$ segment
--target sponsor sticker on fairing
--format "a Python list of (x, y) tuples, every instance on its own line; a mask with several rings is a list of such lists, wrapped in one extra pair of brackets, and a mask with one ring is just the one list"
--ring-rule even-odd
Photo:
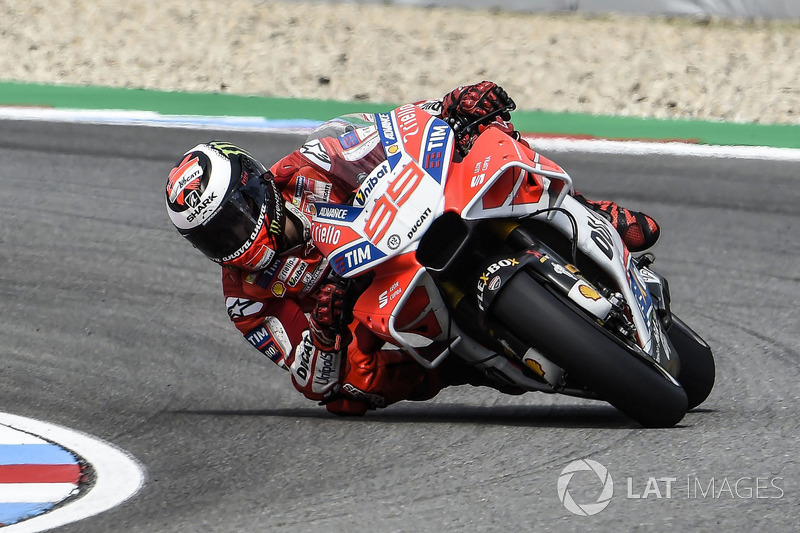
[(405, 104), (397, 109), (396, 114), (398, 125), (402, 133), (402, 139), (404, 143), (408, 142), (409, 137), (419, 134), (419, 126), (416, 115), (417, 107), (412, 104)]
[(335, 246), (339, 244), (342, 235), (342, 231), (340, 227), (334, 225), (318, 223), (312, 226), (312, 239), (315, 244), (325, 244)]
[(440, 115), (442, 110), (442, 102), (439, 100), (429, 100), (419, 104), (417, 106), (433, 115)]
[(370, 152), (379, 144), (380, 140), (376, 134), (372, 137), (365, 140), (353, 147), (342, 152), (344, 159), (348, 161), (358, 161), (365, 157)]
[[(629, 265), (628, 273), (629, 285), (632, 291), (638, 306), (644, 318), (649, 316), (653, 304), (649, 292), (643, 282), (641, 281), (637, 271), (632, 265)], [(650, 327), (648, 323), (648, 330)]]
[(391, 113), (379, 113), (375, 115), (375, 121), (378, 125), (378, 132), (388, 161), (391, 168), (394, 168), (398, 162), (402, 153), (397, 144), (398, 138), (398, 134), (393, 123)]
[(353, 206), (363, 207), (371, 194), (380, 181), (390, 170), (388, 162), (384, 161), (367, 177), (361, 185), (357, 193), (353, 202)]
[(318, 203), (314, 205), (316, 210), (315, 219), (326, 220), (338, 223), (349, 223), (354, 221), (361, 212), (360, 208), (344, 205)]
[(413, 224), (408, 232), (407, 237), (408, 239), (412, 239), (419, 229), (420, 229), (431, 214), (431, 208), (426, 208), (421, 214), (419, 218)]
[(360, 242), (338, 253), (332, 257), (331, 264), (337, 274), (342, 275), (356, 270), (363, 266), (386, 256), (383, 252), (368, 242)]
[(380, 127), (380, 135), (384, 141), (384, 145), (387, 145), (396, 142), (397, 138), (390, 113), (376, 113), (377, 122)]
[(594, 288), (583, 281), (580, 280), (572, 286), (567, 295), (572, 301), (576, 303), (582, 308), (601, 320), (605, 320), (611, 309), (611, 303), (600, 295)]
[(340, 144), (343, 150), (346, 150), (355, 146), (360, 142), (360, 140), (355, 130), (346, 133), (338, 137)]
[(452, 130), (447, 124), (440, 120), (432, 120), (426, 132), (426, 136), (423, 143), (424, 151), (421, 159), (423, 168), (435, 179), (437, 183), (441, 183), (444, 173), (447, 167), (448, 147), (452, 134)]

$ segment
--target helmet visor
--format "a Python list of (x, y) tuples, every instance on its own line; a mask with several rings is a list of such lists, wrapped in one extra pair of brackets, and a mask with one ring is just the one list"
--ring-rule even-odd
[(209, 258), (219, 262), (231, 260), (245, 252), (255, 241), (268, 218), (272, 220), (275, 214), (267, 212), (274, 204), (274, 190), (266, 177), (251, 176), (245, 185), (232, 193), (219, 209), (217, 213), (202, 226), (185, 236), (189, 241)]

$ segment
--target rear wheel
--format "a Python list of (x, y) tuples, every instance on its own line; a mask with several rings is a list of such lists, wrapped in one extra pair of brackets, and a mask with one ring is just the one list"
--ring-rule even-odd
[(505, 285), (493, 301), (490, 313), (513, 333), (566, 370), (568, 374), (635, 421), (647, 427), (669, 427), (678, 423), (687, 411), (687, 396), (682, 387), (671, 380), (663, 369), (646, 361), (609, 332), (605, 330), (568, 300), (552, 293), (522, 270)]

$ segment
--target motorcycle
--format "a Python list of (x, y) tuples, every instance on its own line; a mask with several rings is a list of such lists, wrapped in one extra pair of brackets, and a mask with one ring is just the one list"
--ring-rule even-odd
[[(668, 281), (652, 269), (652, 255), (632, 256), (609, 221), (571, 196), (573, 180), (559, 165), (491, 126), (474, 138), (480, 124), (442, 120), (409, 103), (389, 112), (343, 117), (325, 124), (314, 136), (337, 134), (344, 147), (374, 135), (386, 158), (363, 179), (351, 205), (316, 203), (312, 223), (312, 239), (329, 260), (333, 270), (342, 280), (367, 280), (352, 304), (352, 317), (385, 341), (405, 351), (424, 368), (435, 368), (450, 356), (479, 369), (497, 385), (518, 390), (562, 394), (608, 402), (630, 418), (646, 427), (672, 427), (709, 396), (716, 375), (712, 352), (707, 343), (671, 311)], [(473, 133), (474, 142), (469, 150), (460, 149), (457, 137)]]

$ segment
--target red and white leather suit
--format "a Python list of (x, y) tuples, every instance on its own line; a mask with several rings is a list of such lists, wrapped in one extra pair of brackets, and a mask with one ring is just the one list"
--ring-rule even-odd
[[(328, 410), (341, 414), (363, 414), (368, 408), (385, 406), (404, 399), (423, 400), (433, 397), (444, 385), (441, 370), (427, 371), (399, 350), (380, 350), (382, 342), (365, 328), (350, 325), (355, 339), (341, 353), (320, 351), (310, 340), (308, 315), (315, 307), (315, 291), (324, 281), (329, 272), (327, 261), (309, 239), (306, 245), (287, 257), (282, 256), (266, 270), (250, 273), (223, 267), (222, 285), (229, 317), (248, 341), (280, 367), (289, 370), (294, 386), (309, 399), (326, 402)], [(310, 206), (313, 202), (350, 203), (358, 186), (357, 179), (360, 173), (368, 174), (382, 159), (383, 148), (373, 128), (371, 135), (320, 138), (308, 142), (273, 165), (270, 170), (279, 190), (293, 212), (311, 218)], [(438, 111), (436, 102), (422, 104), (434, 113)]]

